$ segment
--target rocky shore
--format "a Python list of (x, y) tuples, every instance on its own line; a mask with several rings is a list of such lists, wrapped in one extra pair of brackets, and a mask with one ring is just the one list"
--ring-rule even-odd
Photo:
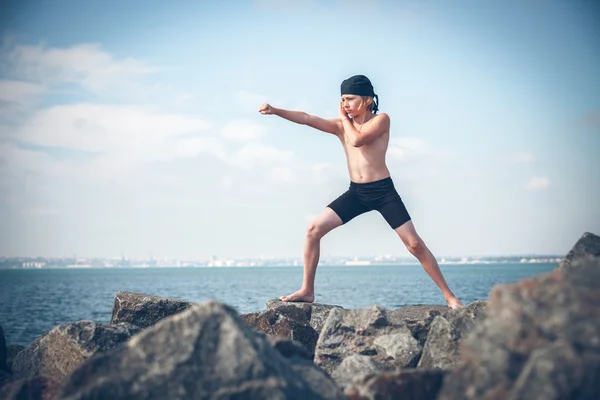
[(444, 306), (426, 305), (387, 309), (375, 305), (362, 309), (346, 309), (338, 305), (268, 302), (264, 311), (239, 315), (230, 305), (214, 301), (195, 303), (128, 292), (118, 292), (115, 296), (111, 320), (107, 325), (85, 320), (62, 324), (50, 330), (26, 347), (7, 344), (0, 325), (0, 399), (42, 399), (65, 400), (102, 399), (341, 399), (360, 400), (391, 399), (421, 400), (503, 399), (600, 399), (600, 236), (585, 232), (554, 271), (510, 284), (496, 285), (486, 300), (477, 301), (460, 310), (451, 310)]

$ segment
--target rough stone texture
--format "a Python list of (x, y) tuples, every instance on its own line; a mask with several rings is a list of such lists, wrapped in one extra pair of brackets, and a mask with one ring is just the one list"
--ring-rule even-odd
[(396, 364), (399, 368), (406, 367), (415, 367), (421, 354), (422, 348), (414, 337), (412, 337), (412, 333), (407, 328), (407, 330), (386, 335), (376, 337), (373, 344), (378, 354), (394, 359)]
[(0, 327), (0, 370), (6, 370), (7, 351), (5, 338), (3, 330), (1, 324)]
[(65, 379), (67, 375), (85, 360), (99, 352), (103, 352), (111, 349), (128, 340), (141, 329), (126, 323), (114, 325), (105, 325), (97, 324), (92, 321), (77, 321), (79, 322), (61, 324), (34, 341), (31, 345), (18, 353), (13, 362), (12, 369), (15, 378), (20, 379), (41, 375), (50, 378), (60, 383)]
[(326, 398), (337, 398), (340, 392), (340, 388), (337, 383), (331, 380), (324, 370), (313, 364), (313, 355), (301, 344), (290, 339), (278, 336), (269, 335), (257, 333), (263, 335), (272, 346), (291, 363), (293, 370), (298, 374), (314, 388), (316, 392), (320, 393)]
[[(10, 373), (3, 370), (0, 370), (0, 387), (1, 387), (6, 383), (12, 380), (14, 379)], [(0, 398), (1, 400), (1, 396)]]
[(600, 261), (588, 262), (584, 265), (575, 265), (567, 271), (558, 270), (513, 284), (498, 285), (492, 291), (486, 311), (486, 316), (463, 341), (460, 365), (445, 379), (439, 400), (462, 399), (521, 399), (538, 398), (547, 400), (564, 399), (600, 399), (600, 272)]
[(344, 358), (340, 364), (336, 368), (331, 375), (336, 381), (341, 386), (353, 381), (358, 377), (381, 372), (392, 371), (396, 369), (394, 365), (382, 357), (378, 358), (371, 356), (359, 355), (355, 354)]
[(425, 344), (430, 325), (434, 318), (438, 315), (449, 310), (449, 306), (433, 305), (412, 305), (410, 306), (406, 306), (390, 311), (394, 318), (404, 321), (421, 346)]
[(290, 302), (283, 302), (278, 299), (273, 299), (266, 302), (267, 309), (276, 311), (280, 314), (293, 318), (301, 322), (306, 321), (319, 335), (330, 312), (333, 308), (344, 309), (341, 306), (316, 303)]
[(270, 335), (274, 335), (288, 338), (303, 344), (312, 355), (314, 351), (318, 337), (318, 333), (308, 324), (308, 318), (304, 315), (299, 313), (300, 309), (296, 308), (298, 315), (291, 315), (289, 312), (290, 317), (280, 314), (277, 310), (268, 310), (256, 313), (241, 314), (240, 316), (247, 325), (253, 329)]
[(7, 346), (6, 367), (8, 372), (12, 372), (12, 365), (14, 360), (18, 353), (25, 349), (25, 347), (20, 345), (12, 344), (14, 345), (11, 345)]
[(445, 311), (442, 315), (436, 316), (431, 324), (426, 342), (417, 367), (430, 369), (434, 368), (447, 369), (452, 369), (459, 361), (459, 347), (462, 340), (465, 337), (472, 331), (477, 321), (482, 320), (484, 316), (484, 311), (488, 301), (477, 301), (464, 308)]
[(398, 371), (365, 376), (358, 379), (351, 385), (347, 386), (343, 392), (349, 400), (435, 400), (444, 379), (444, 370), (409, 369)]
[(173, 315), (190, 307), (193, 303), (181, 300), (171, 299), (139, 293), (120, 291), (115, 297), (110, 324), (115, 324), (123, 322), (127, 322), (144, 329), (151, 326), (163, 318)]
[(563, 259), (556, 269), (560, 270), (572, 268), (575, 261), (585, 259), (592, 262), (594, 257), (600, 257), (600, 237), (590, 232), (585, 232)]
[(60, 384), (46, 377), (37, 377), (22, 379), (11, 382), (5, 385), (0, 388), (0, 399), (5, 400), (52, 400), (54, 396), (58, 391), (60, 387)]
[(294, 368), (292, 363), (271, 346), (262, 334), (257, 334), (244, 323), (233, 308), (217, 302), (211, 301), (191, 306), (187, 310), (160, 321), (153, 326), (145, 329), (121, 347), (88, 360), (73, 372), (56, 398), (65, 400), (109, 398), (114, 399), (221, 399), (344, 399), (340, 389), (335, 388), (335, 383), (321, 371), (314, 369), (310, 380)]
[[(411, 343), (415, 345), (414, 352), (418, 350), (418, 354), (414, 354), (416, 358), (420, 353), (421, 349), (403, 319), (399, 318), (399, 314), (378, 306), (372, 306), (364, 309), (354, 310), (332, 309), (319, 337), (315, 352), (315, 363), (331, 374), (346, 357), (354, 354), (390, 358), (397, 354), (406, 354), (395, 350), (389, 350), (381, 345), (382, 341), (380, 337), (388, 335), (403, 335), (402, 343)], [(398, 367), (403, 367), (407, 359), (392, 359)], [(377, 339), (379, 344), (374, 344)]]

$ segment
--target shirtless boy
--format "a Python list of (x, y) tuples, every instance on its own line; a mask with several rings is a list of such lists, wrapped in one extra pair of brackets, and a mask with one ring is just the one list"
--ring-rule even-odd
[(280, 299), (285, 302), (314, 302), (314, 281), (320, 254), (320, 241), (327, 233), (366, 212), (377, 210), (396, 233), (412, 255), (418, 259), (424, 269), (438, 286), (450, 308), (464, 307), (449, 288), (435, 258), (422, 239), (417, 233), (407, 210), (395, 188), (385, 161), (390, 135), (390, 117), (384, 113), (377, 114), (378, 108), (378, 98), (369, 79), (363, 75), (356, 75), (343, 81), (341, 85), (341, 102), (339, 106), (339, 118), (325, 119), (302, 112), (279, 109), (263, 103), (258, 112), (265, 115), (276, 115), (292, 122), (305, 125), (337, 136), (345, 151), (350, 179), (350, 185), (348, 190), (332, 202), (309, 224), (306, 234), (303, 253), (304, 263), (304, 274), (302, 287), (297, 291)]

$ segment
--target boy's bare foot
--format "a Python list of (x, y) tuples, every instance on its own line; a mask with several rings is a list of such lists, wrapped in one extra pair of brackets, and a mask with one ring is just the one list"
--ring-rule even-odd
[(446, 299), (448, 306), (452, 309), (464, 308), (463, 307), (465, 306), (455, 297), (450, 297)]
[(301, 302), (312, 303), (314, 300), (314, 293), (310, 292), (306, 290), (301, 289), (289, 295), (280, 297), (280, 300), (284, 302)]

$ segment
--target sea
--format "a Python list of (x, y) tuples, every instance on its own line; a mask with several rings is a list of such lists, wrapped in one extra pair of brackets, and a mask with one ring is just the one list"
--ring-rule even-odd
[[(129, 291), (195, 302), (214, 300), (228, 304), (242, 314), (265, 310), (267, 301), (293, 292), (299, 288), (302, 281), (302, 267), (284, 266), (261, 267), (146, 268), (84, 269), (26, 269), (0, 270), (0, 322), (8, 344), (28, 345), (45, 332), (62, 323), (90, 320), (100, 323), (109, 323), (115, 295), (120, 291)], [(315, 283), (315, 302), (355, 309), (376, 305), (391, 309), (420, 304), (445, 304), (442, 294), (420, 265), (319, 266)], [(465, 305), (477, 300), (487, 300), (491, 290), (495, 285), (511, 283), (550, 271), (556, 267), (556, 263), (502, 263), (498, 264), (442, 264), (440, 267), (452, 291)]]

